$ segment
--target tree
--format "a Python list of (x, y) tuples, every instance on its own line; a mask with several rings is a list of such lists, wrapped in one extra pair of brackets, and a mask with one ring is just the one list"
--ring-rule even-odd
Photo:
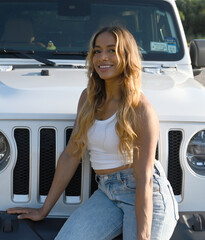
[(179, 12), (185, 31), (188, 41), (194, 38), (205, 38), (205, 7), (204, 0), (177, 0), (176, 2)]

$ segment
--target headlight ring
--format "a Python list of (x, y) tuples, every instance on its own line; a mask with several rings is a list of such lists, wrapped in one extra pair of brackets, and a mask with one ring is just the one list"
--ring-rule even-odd
[(8, 141), (4, 134), (1, 131), (0, 133), (0, 171), (4, 169), (6, 167), (9, 162), (10, 156), (10, 146)]
[(188, 163), (192, 170), (198, 174), (201, 175), (205, 176), (205, 130), (200, 130), (202, 131), (197, 132), (191, 139), (188, 145), (186, 155)]

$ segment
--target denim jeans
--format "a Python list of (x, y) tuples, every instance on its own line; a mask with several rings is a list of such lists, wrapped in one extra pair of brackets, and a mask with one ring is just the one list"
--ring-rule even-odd
[[(70, 216), (60, 231), (55, 240), (111, 240), (123, 232), (123, 240), (137, 240), (137, 228), (135, 210), (135, 203), (136, 185), (133, 173), (133, 169), (128, 169), (120, 172), (107, 175), (96, 175), (96, 179), (98, 183), (98, 190)], [(151, 240), (166, 240), (170, 239), (176, 225), (178, 218), (178, 207), (171, 187), (159, 162), (155, 163), (153, 178), (153, 215), (151, 235)]]

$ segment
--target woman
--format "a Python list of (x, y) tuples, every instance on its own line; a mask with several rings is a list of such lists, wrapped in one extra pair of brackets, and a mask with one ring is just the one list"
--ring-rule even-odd
[(78, 106), (77, 120), (70, 140), (59, 160), (52, 185), (43, 207), (39, 209), (20, 208), (8, 209), (8, 213), (18, 213), (20, 219), (28, 218), (34, 220), (40, 220), (47, 216), (49, 212), (56, 202), (73, 176), (86, 149), (89, 150), (91, 164), (96, 173), (96, 178), (99, 188), (90, 198), (71, 215), (57, 236), (56, 240), (66, 239), (71, 240), (89, 240), (112, 239), (123, 231), (123, 240), (144, 240), (153, 239), (162, 240), (170, 239), (178, 219), (177, 206), (170, 184), (167, 180), (160, 164), (155, 159), (155, 153), (159, 135), (159, 124), (156, 112), (141, 91), (141, 60), (136, 43), (132, 35), (125, 28), (115, 26), (113, 27), (106, 27), (98, 31), (91, 40), (90, 49), (87, 59), (88, 71), (88, 86), (81, 95)]

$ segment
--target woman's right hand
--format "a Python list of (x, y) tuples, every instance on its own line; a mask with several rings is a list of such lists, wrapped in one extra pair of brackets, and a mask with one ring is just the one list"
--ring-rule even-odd
[(37, 208), (39, 209), (33, 208), (24, 208), (19, 207), (15, 208), (11, 208), (6, 210), (7, 213), (10, 214), (18, 214), (18, 219), (29, 219), (35, 221), (39, 221), (45, 218), (46, 216), (43, 212), (42, 208)]

